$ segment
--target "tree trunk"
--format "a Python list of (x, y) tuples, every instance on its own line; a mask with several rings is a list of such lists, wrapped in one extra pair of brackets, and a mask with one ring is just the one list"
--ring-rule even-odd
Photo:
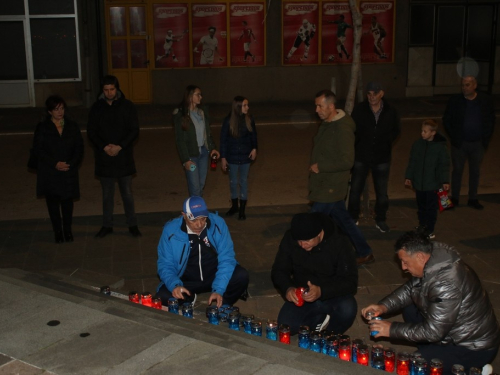
[(360, 43), (362, 32), (362, 16), (357, 5), (357, 0), (349, 0), (349, 6), (350, 6), (353, 23), (354, 38), (353, 55), (353, 62), (351, 66), (351, 75), (348, 93), (346, 98), (345, 111), (350, 115), (354, 107), (356, 95), (359, 86), (362, 88), (361, 73)]

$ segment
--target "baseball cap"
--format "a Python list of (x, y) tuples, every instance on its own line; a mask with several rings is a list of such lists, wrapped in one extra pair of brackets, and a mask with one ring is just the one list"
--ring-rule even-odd
[(383, 90), (383, 88), (381, 84), (377, 82), (369, 82), (367, 86), (367, 92), (372, 91), (375, 93), (377, 93), (382, 90)]
[(317, 214), (311, 213), (300, 213), (295, 215), (292, 219), (291, 224), (291, 233), (292, 237), (295, 241), (304, 240), (309, 240), (319, 235), (323, 228), (322, 223), (320, 219)]
[(183, 211), (186, 215), (189, 220), (194, 220), (200, 217), (208, 217), (209, 213), (205, 202), (202, 197), (195, 196), (188, 198), (184, 201), (183, 206)]

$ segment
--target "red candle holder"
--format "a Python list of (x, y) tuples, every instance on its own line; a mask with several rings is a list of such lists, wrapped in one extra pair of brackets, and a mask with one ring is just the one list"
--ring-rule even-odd
[(290, 345), (290, 328), (288, 325), (282, 324), (279, 329), (279, 340), (280, 342), (285, 344)]
[(406, 352), (400, 352), (402, 353), (398, 353), (396, 365), (396, 370), (398, 375), (409, 375), (409, 369), (410, 355)]
[(435, 359), (431, 359), (430, 364), (430, 372), (429, 370), (430, 375), (442, 375), (443, 373), (443, 364), (441, 360), (436, 358)]
[(342, 360), (346, 361), (350, 361), (351, 359), (351, 346), (344, 342), (339, 345), (339, 358)]
[(138, 292), (134, 291), (131, 291), (129, 294), (129, 301), (139, 304), (140, 302), (140, 298)]
[(384, 355), (385, 371), (388, 372), (394, 372), (395, 366), (395, 351), (391, 348), (386, 348), (384, 351)]
[(162, 305), (161, 298), (157, 297), (155, 298), (153, 298), (152, 303), (152, 307), (156, 309), (162, 309)]
[(141, 301), (142, 305), (149, 307), (151, 307), (153, 306), (152, 297), (151, 293), (147, 292), (145, 292), (141, 294)]
[(369, 362), (369, 355), (368, 346), (366, 345), (359, 345), (358, 348), (357, 359), (357, 363), (364, 366), (368, 366)]

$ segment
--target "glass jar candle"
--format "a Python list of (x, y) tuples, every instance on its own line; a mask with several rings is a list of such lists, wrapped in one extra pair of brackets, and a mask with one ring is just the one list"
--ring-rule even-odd
[(219, 325), (218, 312), (218, 308), (215, 306), (208, 306), (206, 309), (206, 314), (208, 319), (208, 323), (215, 325)]
[(242, 320), (244, 331), (246, 333), (251, 334), (251, 324), (254, 318), (254, 315), (246, 315), (241, 318)]
[(321, 333), (317, 331), (310, 333), (310, 341), (309, 350), (310, 350), (317, 353), (321, 353), (322, 348), (321, 346), (322, 340)]
[(469, 370), (469, 375), (480, 375), (482, 374), (482, 370), (476, 367), (471, 367)]
[(279, 341), (282, 343), (290, 345), (290, 328), (288, 325), (284, 324), (281, 324), (279, 328)]
[(362, 339), (354, 339), (353, 341), (352, 339), (351, 348), (352, 351), (351, 356), (351, 360), (352, 362), (357, 363), (357, 354), (359, 345), (365, 344), (364, 343)]
[(237, 331), (241, 330), (240, 329), (240, 316), (239, 312), (234, 312), (229, 313), (227, 321), (228, 321), (228, 325), (230, 329)]
[(379, 359), (376, 359), (372, 361), (372, 363), (371, 367), (375, 369), (381, 370), (385, 370), (385, 365), (383, 360)]
[(220, 312), (219, 310), (218, 314), (218, 318), (220, 323), (227, 323), (228, 321), (228, 314), (225, 312)]
[(301, 326), (299, 327), (298, 336), (298, 346), (303, 349), (309, 349), (310, 343), (310, 331), (308, 326)]
[(362, 345), (358, 345), (357, 356), (357, 363), (364, 366), (368, 366), (369, 360), (369, 350), (367, 345), (363, 344)]
[(231, 306), (226, 309), (226, 313), (227, 311), (229, 315), (230, 312), (235, 312), (240, 313), (240, 311), (239, 307), (235, 306)]
[(134, 303), (140, 303), (140, 298), (139, 293), (135, 291), (131, 291), (130, 293), (129, 291), (129, 301), (133, 302)]
[(384, 355), (385, 371), (388, 372), (394, 372), (395, 366), (395, 352), (393, 348), (385, 348), (384, 351)]
[(410, 370), (410, 375), (416, 375), (415, 368), (415, 361), (422, 356), (420, 352), (416, 351), (410, 355), (410, 364), (409, 362)]
[(159, 297), (154, 297), (152, 301), (152, 307), (156, 309), (162, 309), (162, 305), (161, 298)]
[(187, 318), (193, 318), (193, 304), (188, 302), (182, 304), (182, 315)]
[(336, 358), (338, 358), (338, 350), (337, 352), (338, 345), (338, 341), (337, 343), (335, 342), (337, 338), (335, 335), (333, 335), (329, 337), (326, 339), (325, 347), (326, 345), (326, 355)]
[[(373, 317), (369, 320), (373, 321), (380, 320), (384, 320), (380, 317), (378, 315), (377, 317)], [(378, 331), (371, 330), (370, 333), (371, 336), (374, 336), (378, 334), (380, 332)]]
[(266, 327), (266, 338), (273, 341), (277, 341), (278, 337), (278, 324), (276, 320), (267, 320)]
[(351, 340), (349, 335), (340, 335), (339, 338), (339, 344), (343, 343), (347, 343), (350, 347), (351, 343)]
[(463, 366), (459, 364), (454, 364), (451, 370), (452, 374), (456, 375), (460, 375), (465, 374), (465, 370), (464, 366)]
[(333, 337), (333, 332), (328, 330), (324, 330), (323, 332), (322, 330), (322, 344), (321, 342), (322, 348), (322, 354), (328, 355), (328, 350), (327, 341), (332, 335)]
[(141, 301), (142, 305), (149, 307), (152, 307), (152, 297), (151, 293), (147, 292), (145, 292), (141, 294)]
[(262, 323), (259, 321), (252, 321), (251, 326), (251, 334), (257, 336), (262, 336)]
[(375, 344), (372, 346), (371, 355), (371, 363), (373, 366), (373, 362), (376, 360), (384, 360), (384, 354), (383, 345), (379, 344)]
[(424, 358), (420, 357), (415, 359), (413, 366), (414, 366), (414, 371), (416, 375), (426, 375), (427, 373), (427, 362)]
[(442, 375), (443, 373), (443, 364), (441, 360), (436, 358), (430, 360), (430, 369), (429, 374), (432, 375)]
[(170, 297), (168, 301), (168, 311), (174, 314), (178, 314), (179, 312), (179, 303), (177, 299), (173, 297)]
[(111, 294), (111, 290), (109, 286), (102, 286), (100, 289), (100, 293), (110, 296)]
[(350, 344), (344, 341), (339, 343), (339, 358), (342, 360), (346, 361), (350, 361), (351, 357), (351, 349)]
[(397, 354), (396, 367), (396, 371), (398, 375), (409, 375), (409, 369), (410, 355), (406, 352), (401, 352)]

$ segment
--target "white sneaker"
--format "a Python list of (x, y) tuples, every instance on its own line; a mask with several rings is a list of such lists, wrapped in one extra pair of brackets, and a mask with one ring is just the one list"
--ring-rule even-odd
[(327, 314), (323, 322), (318, 324), (316, 327), (316, 331), (320, 332), (326, 328), (328, 326), (330, 318), (330, 315)]
[(483, 366), (482, 371), (482, 375), (491, 375), (493, 372), (493, 367), (489, 364), (487, 364)]

